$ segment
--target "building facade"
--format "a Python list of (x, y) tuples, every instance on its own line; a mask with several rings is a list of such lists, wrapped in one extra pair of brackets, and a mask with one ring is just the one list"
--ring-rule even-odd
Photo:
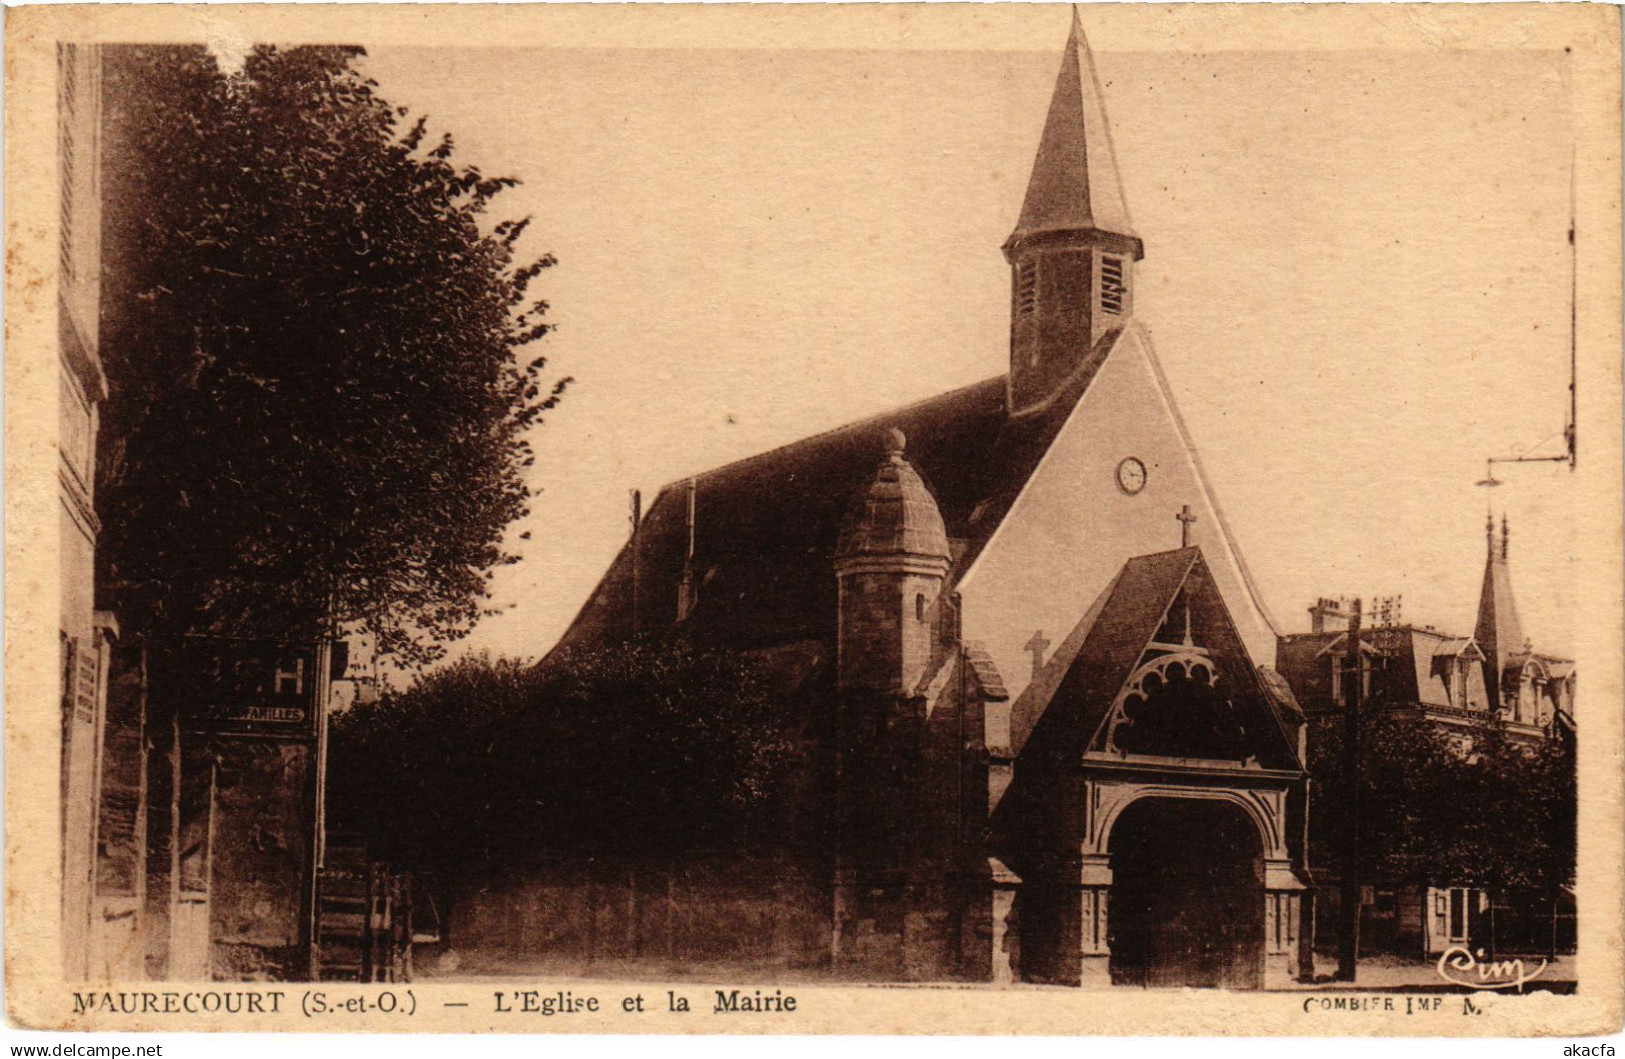
[(61, 237), (59, 276), (59, 467), (61, 586), (61, 922), (64, 975), (70, 981), (306, 978), (311, 974), (316, 867), (320, 855), (318, 798), (330, 646), (153, 635), (141, 587), (118, 581), (97, 564), (97, 540), (110, 531), (97, 514), (97, 483), (119, 467), (119, 391), (108, 380), (145, 351), (120, 328), (120, 300), (137, 297), (129, 263), (141, 247), (151, 212), (132, 189), (138, 105), (163, 87), (147, 82), (138, 46), (66, 44), (58, 49), (58, 118)]
[(140, 973), (139, 911), (144, 898), (145, 785), (144, 718), (140, 689), (122, 676), (128, 648), (120, 643), (119, 623), (97, 594), (96, 549), (103, 528), (94, 508), (101, 406), (109, 394), (98, 341), (102, 256), (102, 49), (92, 45), (64, 44), (58, 47), (58, 148), (60, 247), (58, 275), (59, 337), (58, 477), (61, 608), (61, 929), (64, 975), (71, 981)]
[[(1282, 636), (1276, 665), (1310, 719), (1341, 717), (1357, 678), (1362, 712), (1380, 717), (1418, 718), (1445, 736), (1460, 755), (1475, 753), (1475, 733), (1492, 723), (1510, 739), (1529, 746), (1552, 739), (1573, 739), (1576, 669), (1572, 661), (1537, 649), (1524, 634), (1513, 593), (1510, 562), (1510, 526), (1503, 518), (1498, 536), (1493, 520), (1487, 524), (1485, 570), (1473, 635), (1462, 635), (1380, 618), (1360, 628), (1358, 673), (1350, 660), (1350, 611), (1343, 601), (1323, 597), (1310, 610), (1311, 632)], [(1453, 946), (1489, 944), (1492, 897), (1502, 901), (1502, 934), (1540, 933), (1539, 939), (1517, 939), (1513, 944), (1560, 948), (1572, 935), (1572, 894), (1498, 895), (1442, 873), (1433, 886), (1403, 885), (1382, 877), (1370, 880), (1362, 897), (1362, 919), (1376, 928), (1365, 933), (1369, 943), (1403, 953), (1436, 956)], [(1338, 865), (1315, 865), (1325, 881), (1337, 878)], [(1508, 926), (1541, 918), (1540, 928), (1508, 931)], [(1321, 789), (1320, 799), (1341, 799), (1342, 791)], [(1330, 911), (1337, 898), (1329, 894), (1322, 911)]]

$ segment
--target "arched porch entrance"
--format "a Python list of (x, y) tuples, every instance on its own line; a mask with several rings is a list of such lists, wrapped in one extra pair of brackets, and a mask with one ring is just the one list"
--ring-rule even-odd
[(1263, 984), (1265, 949), (1264, 855), (1257, 825), (1238, 804), (1209, 798), (1143, 797), (1124, 808), (1111, 828), (1109, 843), (1111, 873), (1110, 976), (1114, 984), (1168, 987), (1260, 988)]

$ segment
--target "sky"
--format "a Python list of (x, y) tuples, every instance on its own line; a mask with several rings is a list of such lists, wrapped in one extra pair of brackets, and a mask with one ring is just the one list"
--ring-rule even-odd
[[(1487, 457), (1560, 451), (1569, 397), (1571, 83), (1562, 50), (1221, 50), (1199, 53), (1147, 46), (1146, 36), (1090, 31), (1129, 208), (1147, 253), (1136, 274), (1136, 315), (1148, 327), (1207, 471), (1280, 632), (1307, 631), (1307, 607), (1320, 595), (1402, 595), (1404, 620), (1470, 634), (1483, 572), (1486, 502), (1510, 518), (1513, 579), (1526, 630), (1544, 650), (1568, 651), (1575, 562), (1574, 480), (1564, 464), (1527, 464), (1499, 472), (1503, 487), (1478, 489)], [(514, 48), (371, 47), (365, 65), (385, 96), (456, 136), (456, 159), (524, 182), (496, 200), (497, 216), (535, 216), (524, 248), (559, 258), (540, 282), (558, 330), (543, 343), (552, 369), (577, 381), (537, 433), (533, 513), (513, 530), (521, 562), (498, 573), (495, 616), (455, 649), (536, 658), (555, 643), (627, 537), (629, 490), (642, 489), (646, 508), (664, 483), (1007, 370), (1010, 273), (999, 249), (1015, 223), (1066, 35), (1066, 8), (1056, 6), (1052, 25), (1030, 14), (1031, 39), (982, 47), (974, 33), (874, 48), (818, 46), (582, 48), (516, 40)]]

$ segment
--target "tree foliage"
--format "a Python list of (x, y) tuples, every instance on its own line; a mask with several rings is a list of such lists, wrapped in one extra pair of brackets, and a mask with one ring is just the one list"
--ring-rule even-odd
[(329, 827), (365, 835), (372, 853), (408, 869), (462, 876), (480, 864), (506, 864), (552, 853), (611, 858), (767, 846), (784, 836), (783, 819), (797, 756), (783, 706), (760, 669), (732, 652), (699, 649), (680, 641), (661, 644), (627, 644), (573, 652), (540, 668), (472, 657), (426, 675), (411, 688), (336, 716), (330, 732)]
[[(1576, 778), (1572, 739), (1559, 733), (1537, 743), (1510, 735), (1503, 723), (1486, 716), (1449, 727), (1413, 712), (1371, 709), (1361, 717), (1361, 869), (1364, 879), (1416, 885), (1467, 885), (1500, 892), (1527, 887), (1546, 891), (1572, 882), (1575, 869)], [(1312, 864), (1340, 871), (1350, 817), (1342, 715), (1322, 714), (1310, 718), (1310, 770), (1314, 781), (1310, 827)]]
[(546, 384), (534, 345), (550, 328), (530, 286), (553, 258), (520, 261), (515, 250), (527, 221), (491, 221), (486, 208), (512, 181), (453, 164), (451, 135), (431, 142), (425, 121), (387, 103), (356, 67), (358, 48), (258, 46), (229, 77), (202, 48), (138, 46), (107, 49), (103, 349), (112, 393), (104, 408), (99, 510), (108, 527), (98, 556), (126, 614), (142, 613), (153, 632), (308, 637), (334, 621), (367, 627), (382, 648), (413, 664), (427, 661), (487, 613), (491, 570), (516, 559), (504, 545), (506, 528), (527, 512), (528, 431), (558, 401), (567, 380)]

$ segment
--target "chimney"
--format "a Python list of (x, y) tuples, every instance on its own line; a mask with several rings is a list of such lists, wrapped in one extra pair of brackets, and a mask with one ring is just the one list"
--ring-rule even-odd
[(1336, 598), (1322, 597), (1309, 609), (1312, 633), (1339, 632), (1348, 630), (1348, 615), (1343, 597)]

